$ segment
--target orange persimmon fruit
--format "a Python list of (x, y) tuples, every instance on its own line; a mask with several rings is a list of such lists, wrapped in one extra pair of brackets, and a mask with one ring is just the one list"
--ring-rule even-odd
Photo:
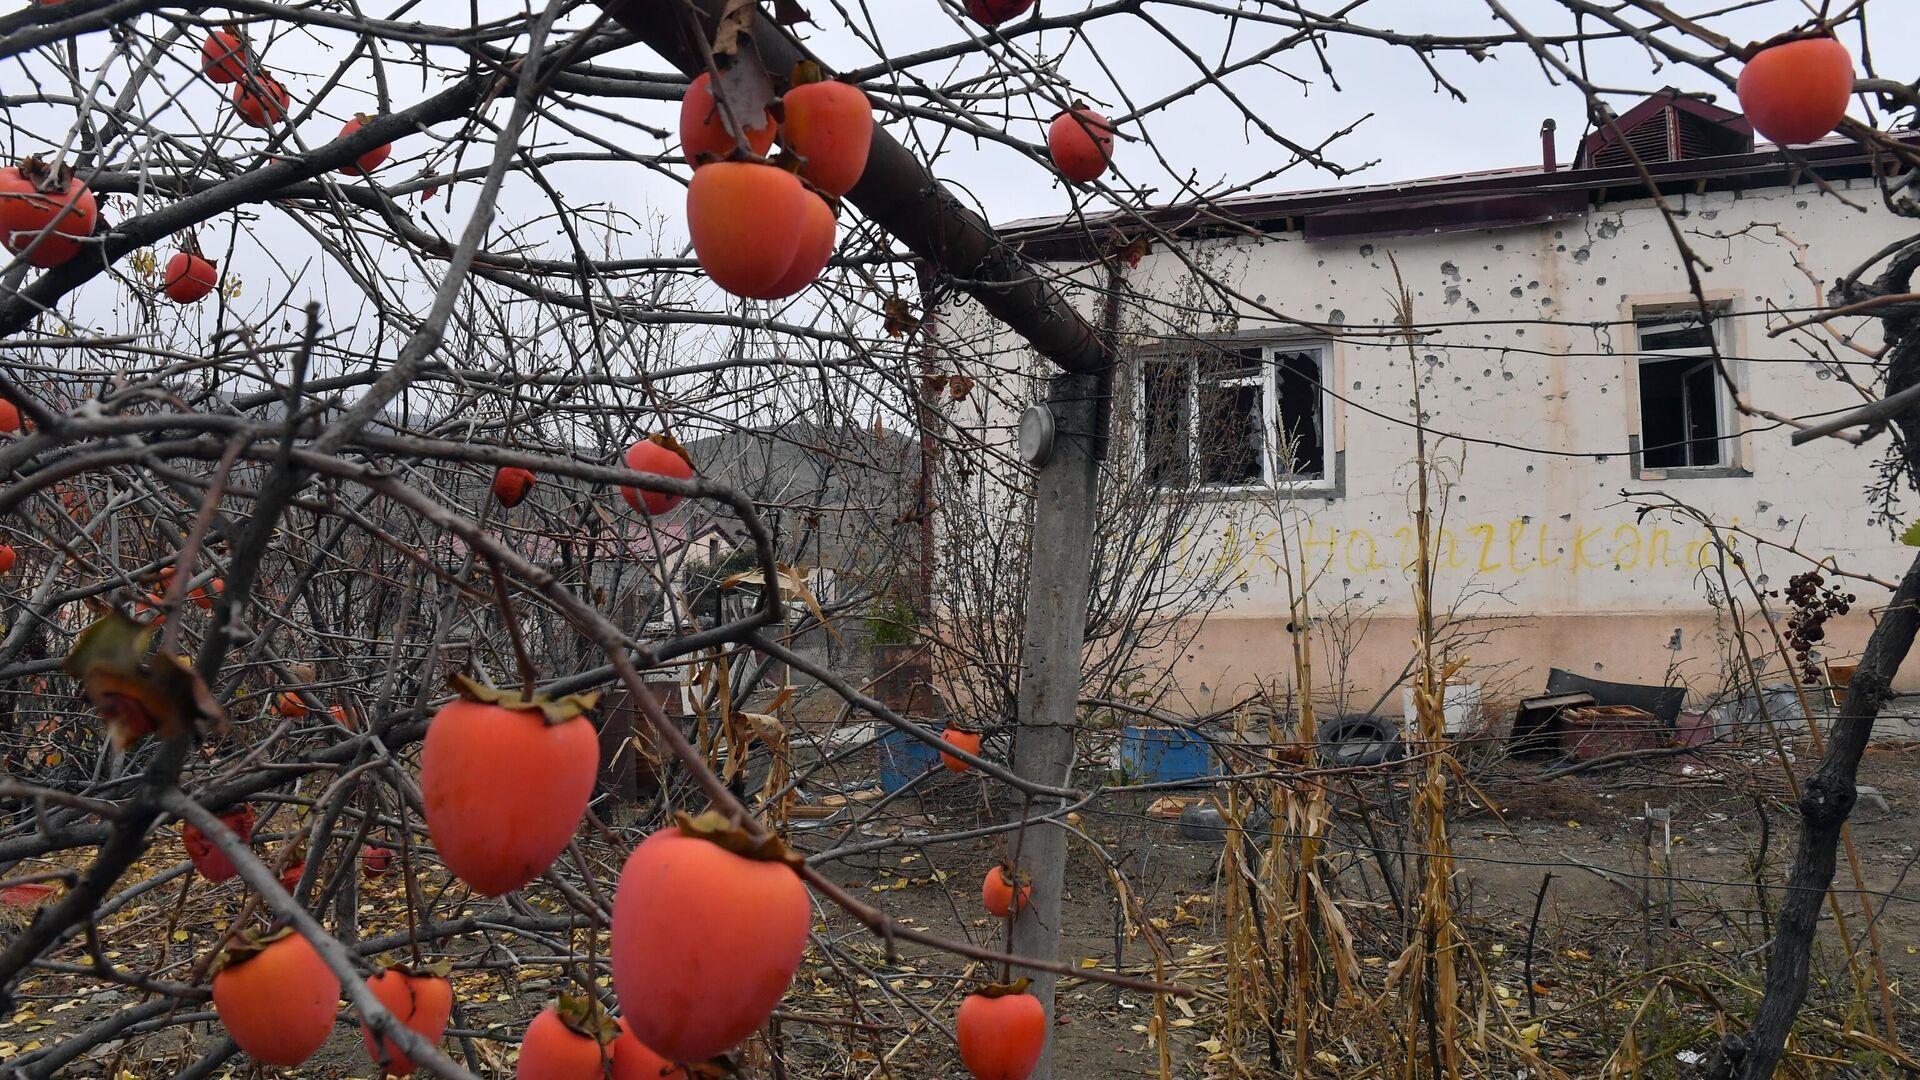
[(1076, 105), (1054, 117), (1048, 132), (1048, 150), (1056, 168), (1064, 177), (1077, 182), (1090, 182), (1103, 174), (1111, 163), (1114, 140), (1112, 125), (1104, 116), (1083, 105)]
[(737, 296), (760, 299), (779, 298), (773, 292), (794, 262), (806, 229), (808, 192), (795, 174), (771, 165), (740, 162), (719, 162), (698, 168), (688, 186), (686, 204), (688, 230), (699, 265), (716, 285)]
[(700, 1062), (734, 1049), (765, 1022), (790, 984), (806, 947), (812, 912), (807, 892), (784, 847), (775, 839), (752, 840), (715, 811), (694, 819), (681, 815), (679, 824), (653, 833), (628, 857), (618, 884), (612, 916), (610, 953), (614, 986), (629, 1030), (646, 1046), (673, 1062)]
[(784, 145), (801, 159), (800, 176), (819, 189), (837, 198), (851, 190), (865, 171), (873, 136), (874, 125), (870, 101), (859, 88), (841, 82), (824, 79), (796, 85), (783, 96), (784, 122), (780, 131)]
[[(366, 979), (367, 988), (398, 1021), (430, 1042), (438, 1044), (450, 1019), (454, 993), (447, 979), (431, 975), (417, 974), (404, 967), (394, 965)], [(407, 1076), (417, 1067), (390, 1037), (375, 1035), (373, 1029), (362, 1021), (363, 1042), (376, 1067), (383, 1067), (387, 1076)]]
[(551, 700), (481, 686), (458, 674), (454, 680), (461, 696), (436, 711), (422, 745), (420, 776), (426, 823), (438, 855), (449, 870), (483, 895), (499, 896), (534, 880), (550, 866), (576, 832), (590, 798), (599, 764), (598, 732), (584, 716), (596, 700), (589, 694)]
[[(942, 734), (942, 740), (975, 756), (979, 756), (982, 744), (982, 737), (979, 733), (957, 727), (948, 727)], [(956, 756), (943, 752), (941, 756), (943, 767), (954, 772), (964, 772), (971, 768), (970, 763)]]
[(1005, 865), (996, 865), (989, 870), (983, 882), (982, 900), (984, 906), (989, 913), (997, 917), (1005, 918), (1014, 911), (1027, 906), (1031, 899), (1032, 886), (1026, 875), (1018, 869), (1012, 870), (1012, 878), (1019, 881), (1018, 895)]
[[(711, 76), (703, 73), (692, 81), (681, 103), (679, 130), (684, 155), (690, 164), (699, 165), (701, 154), (723, 159), (736, 149), (736, 142), (728, 132), (711, 89)], [(747, 127), (745, 131), (749, 148), (756, 154), (764, 156), (773, 143), (779, 126), (770, 112), (765, 112), (762, 124)]]
[(1853, 61), (1846, 47), (1832, 37), (1821, 37), (1786, 42), (1760, 51), (1741, 69), (1736, 90), (1744, 113), (1757, 133), (1778, 144), (1813, 143), (1830, 133), (1845, 115), (1854, 83)]
[(969, 995), (959, 1008), (955, 1028), (960, 1056), (974, 1080), (1028, 1080), (1047, 1041), (1046, 1019), (1043, 1004), (1026, 989), (1029, 981), (1024, 977), (1011, 984), (995, 984)]
[[(693, 467), (685, 449), (668, 435), (654, 433), (630, 446), (623, 456), (624, 465), (633, 471), (677, 479), (691, 479), (694, 475)], [(622, 498), (636, 511), (644, 510), (649, 515), (663, 515), (684, 501), (679, 495), (626, 486), (621, 486)]]
[(331, 1033), (341, 990), (340, 982), (307, 939), (288, 929), (268, 938), (245, 939), (229, 948), (224, 965), (212, 980), (212, 999), (220, 1021), (234, 1042), (251, 1057), (264, 1064), (291, 1067), (301, 1064), (320, 1048)]

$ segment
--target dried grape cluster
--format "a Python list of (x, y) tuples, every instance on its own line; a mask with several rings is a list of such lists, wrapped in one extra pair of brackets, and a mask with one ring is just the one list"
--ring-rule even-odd
[[(1786, 630), (1786, 640), (1801, 668), (1801, 681), (1809, 685), (1821, 683), (1823, 676), (1819, 664), (1811, 658), (1812, 650), (1825, 639), (1825, 624), (1831, 618), (1848, 614), (1855, 597), (1826, 584), (1822, 574), (1810, 570), (1790, 577), (1784, 596), (1792, 608)], [(1777, 590), (1772, 594), (1776, 597), (1784, 595)]]

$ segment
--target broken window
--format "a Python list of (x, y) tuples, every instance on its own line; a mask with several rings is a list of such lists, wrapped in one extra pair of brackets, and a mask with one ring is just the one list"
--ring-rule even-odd
[(1325, 417), (1327, 396), (1321, 381), (1323, 354), (1319, 349), (1245, 347), (1230, 349), (1213, 348), (1198, 356), (1150, 358), (1143, 363), (1141, 382), (1142, 432), (1146, 475), (1156, 486), (1249, 487), (1271, 482), (1319, 481), (1326, 477)]
[(1152, 361), (1143, 365), (1143, 439), (1148, 480), (1158, 487), (1185, 487), (1191, 482), (1190, 459), (1191, 452), (1189, 375), (1190, 361)]
[(1200, 484), (1213, 487), (1250, 485), (1262, 481), (1262, 437), (1265, 426), (1261, 350), (1245, 349), (1229, 353), (1209, 355), (1196, 361), (1197, 427), (1194, 440), (1200, 463)]
[(1321, 353), (1315, 350), (1280, 352), (1274, 354), (1278, 385), (1279, 445), (1275, 448), (1276, 474), (1283, 479), (1321, 479), (1325, 477), (1325, 401), (1327, 397), (1322, 380)]
[(1724, 390), (1713, 358), (1714, 326), (1701, 323), (1696, 311), (1641, 317), (1635, 322), (1640, 350), (1639, 373), (1641, 467), (1662, 470), (1713, 467), (1727, 464)]

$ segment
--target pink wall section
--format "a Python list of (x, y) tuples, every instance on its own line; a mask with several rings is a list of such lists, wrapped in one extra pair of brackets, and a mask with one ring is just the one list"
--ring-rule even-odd
[[(1738, 654), (1730, 633), (1707, 612), (1676, 611), (1659, 613), (1531, 616), (1456, 630), (1482, 639), (1463, 651), (1471, 662), (1463, 677), (1482, 683), (1488, 696), (1510, 710), (1511, 702), (1542, 691), (1550, 668), (1558, 667), (1599, 680), (1688, 686), (1690, 708), (1719, 693), (1730, 666), (1722, 658)], [(1227, 707), (1259, 691), (1260, 685), (1284, 689), (1293, 679), (1284, 619), (1224, 617), (1211, 619), (1188, 648), (1172, 661), (1180, 695), (1168, 705), (1199, 713)], [(1413, 650), (1414, 623), (1407, 617), (1374, 616), (1363, 637), (1342, 658), (1328, 640), (1316, 643), (1313, 659), (1317, 702), (1345, 711), (1366, 712), (1401, 673)], [(1853, 659), (1871, 628), (1870, 617), (1858, 613), (1828, 624), (1831, 659)], [(1781, 668), (1764, 625), (1755, 623), (1749, 649), (1767, 649), (1775, 673)], [(1920, 661), (1908, 663), (1896, 685), (1901, 690), (1920, 688)], [(1397, 715), (1402, 705), (1397, 691), (1378, 710)]]

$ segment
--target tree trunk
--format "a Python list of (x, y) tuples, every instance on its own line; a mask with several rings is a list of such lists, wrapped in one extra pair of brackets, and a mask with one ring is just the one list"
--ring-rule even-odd
[(1887, 697), (1892, 679), (1920, 631), (1920, 561), (1919, 557), (1907, 571), (1870, 636), (1861, 662), (1849, 685), (1841, 714), (1831, 726), (1825, 755), (1802, 789), (1799, 842), (1778, 916), (1763, 998), (1749, 1032), (1748, 1045), (1737, 1075), (1744, 1080), (1768, 1080), (1780, 1062), (1787, 1036), (1806, 995), (1812, 946), (1825, 896), (1835, 873), (1840, 832), (1855, 804), (1857, 769), (1879, 711)]
[[(1090, 578), (1090, 552), (1098, 468), (1093, 441), (1101, 382), (1094, 376), (1059, 376), (1049, 386), (1057, 432), (1052, 455), (1040, 468), (1034, 514), (1032, 551), (1019, 692), (1019, 726), (1013, 747), (1012, 768), (1024, 779), (1055, 787), (1067, 786), (1074, 749), (1074, 730)], [(1057, 960), (1067, 835), (1059, 826), (1040, 824), (1020, 830), (1008, 847), (1011, 857), (1032, 876), (1032, 902), (1018, 913), (1012, 929), (1011, 953), (1048, 960)], [(1030, 1080), (1050, 1080), (1055, 975), (1031, 971), (1032, 989), (1047, 1011), (1048, 1044)], [(1022, 810), (1028, 819), (1058, 810), (1058, 800), (1035, 797)]]

